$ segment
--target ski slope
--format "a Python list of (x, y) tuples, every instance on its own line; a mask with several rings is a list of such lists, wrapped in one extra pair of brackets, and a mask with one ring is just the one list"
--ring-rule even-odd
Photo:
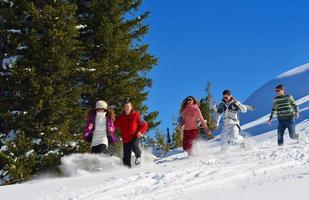
[(218, 141), (204, 142), (198, 144), (196, 156), (189, 158), (179, 149), (169, 153), (170, 155), (164, 158), (155, 158), (149, 153), (145, 153), (143, 159), (143, 165), (130, 170), (122, 167), (118, 158), (111, 158), (94, 155), (74, 155), (64, 158), (62, 167), (70, 177), (60, 178), (43, 177), (23, 184), (0, 187), (0, 198), (8, 200), (14, 199), (33, 200), (39, 199), (46, 200), (104, 200), (161, 199), (167, 200), (178, 199), (214, 199), (218, 200), (229, 199), (239, 200), (244, 199), (276, 199), (287, 200), (293, 198), (300, 200), (307, 200), (309, 195), (308, 187), (309, 183), (309, 119), (298, 124), (297, 131), (302, 134), (302, 139), (298, 142), (287, 140), (286, 145), (279, 148), (276, 144), (276, 132), (272, 131), (258, 136), (247, 139), (247, 150), (232, 146), (229, 153), (221, 153)]
[[(243, 131), (246, 132), (250, 133), (250, 135), (256, 135), (267, 132), (267, 131), (276, 129), (278, 124), (278, 121), (274, 120), (273, 124), (270, 126), (268, 126), (268, 122), (270, 115), (271, 114), (267, 114), (267, 115), (261, 117), (254, 121), (248, 123), (241, 126)], [(299, 122), (304, 120), (309, 119), (309, 95), (307, 95), (297, 100), (296, 99), (296, 103), (300, 108), (300, 117), (295, 119), (296, 122)]]
[(243, 129), (248, 132), (252, 135), (257, 135), (262, 134), (268, 131), (273, 130), (277, 127), (277, 123), (275, 123), (271, 126), (265, 126), (269, 117), (272, 105), (273, 99), (275, 95), (275, 87), (280, 84), (283, 84), (286, 88), (286, 93), (291, 95), (295, 98), (296, 102), (299, 106), (301, 111), (300, 118), (296, 119), (296, 122), (300, 122), (304, 120), (309, 119), (309, 63), (307, 63), (283, 73), (279, 75), (261, 87), (256, 90), (244, 103), (248, 105), (252, 105), (256, 107), (256, 111), (246, 113), (241, 115), (241, 121), (243, 125)]
[[(26, 183), (0, 187), (0, 198), (7, 200), (112, 200), (183, 200), (201, 200), (205, 199), (224, 200), (249, 200), (273, 199), (288, 200), (292, 199), (303, 200), (308, 200), (309, 194), (309, 89), (309, 63), (282, 74), (260, 88), (250, 96), (245, 104), (257, 106), (256, 112), (251, 112), (243, 116), (243, 134), (251, 137), (246, 138), (246, 149), (232, 146), (227, 153), (221, 153), (218, 138), (207, 142), (200, 142), (195, 148), (197, 152), (196, 156), (188, 158), (186, 154), (180, 149), (171, 151), (163, 158), (156, 158), (150, 152), (144, 151), (142, 165), (129, 169), (122, 167), (120, 158), (86, 154), (75, 154), (62, 158), (61, 169), (66, 176), (62, 178), (45, 175)], [(266, 124), (268, 119), (274, 92), (274, 87), (278, 84), (283, 84), (288, 88), (288, 92), (294, 96), (300, 108), (300, 116), (297, 120), (296, 132), (301, 134), (300, 141), (290, 141), (286, 134), (284, 147), (277, 147), (276, 132), (277, 121), (271, 127)]]

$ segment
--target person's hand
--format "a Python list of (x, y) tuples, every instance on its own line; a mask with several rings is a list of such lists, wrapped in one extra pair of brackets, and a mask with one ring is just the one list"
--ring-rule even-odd
[(247, 105), (247, 109), (251, 111), (255, 111), (256, 110), (255, 106), (251, 106)]
[(299, 118), (299, 113), (295, 113), (294, 117), (297, 118)]
[(209, 139), (214, 139), (215, 137), (209, 130), (208, 134), (207, 134)]
[(93, 122), (92, 124), (91, 122), (88, 126), (88, 129), (91, 130), (94, 128)]
[(109, 128), (109, 132), (114, 132), (116, 130), (114, 128), (110, 127)]
[(137, 138), (139, 138), (143, 137), (143, 134), (140, 132), (137, 133)]
[(217, 102), (215, 101), (212, 102), (212, 107), (215, 108), (217, 107)]
[(271, 118), (268, 122), (269, 126), (273, 125), (272, 124), (272, 122)]

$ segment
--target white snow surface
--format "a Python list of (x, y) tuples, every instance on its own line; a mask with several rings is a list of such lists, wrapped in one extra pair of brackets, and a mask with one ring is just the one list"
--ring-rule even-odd
[[(61, 169), (66, 177), (58, 178), (45, 175), (28, 182), (21, 184), (0, 187), (0, 198), (7, 200), (107, 200), (197, 200), (211, 199), (216, 200), (271, 200), (275, 199), (286, 200), (294, 199), (301, 200), (308, 200), (309, 194), (309, 89), (309, 73), (308, 64), (282, 74), (259, 89), (246, 101), (247, 104), (257, 106), (257, 111), (248, 115), (243, 126), (243, 134), (252, 137), (246, 137), (246, 148), (241, 148), (233, 145), (226, 153), (221, 152), (218, 138), (208, 141), (199, 142), (195, 147), (196, 155), (188, 158), (186, 153), (179, 149), (171, 151), (164, 158), (156, 158), (148, 151), (143, 151), (142, 165), (128, 169), (123, 167), (119, 158), (100, 155), (82, 154), (74, 154), (62, 158)], [(302, 136), (298, 141), (293, 141), (288, 138), (288, 134), (285, 135), (285, 146), (277, 147), (276, 121), (271, 127), (266, 124), (269, 114), (275, 85), (280, 83), (285, 84), (295, 98), (301, 110), (301, 117), (297, 121), (296, 131)]]
[(294, 198), (300, 200), (307, 200), (309, 195), (308, 187), (309, 183), (309, 120), (305, 120), (297, 125), (297, 131), (303, 135), (299, 141), (293, 141), (286, 138), (285, 146), (279, 148), (276, 144), (276, 132), (272, 131), (258, 136), (247, 138), (247, 149), (242, 149), (236, 146), (230, 148), (229, 153), (222, 153), (217, 140), (206, 142), (200, 142), (197, 147), (197, 155), (189, 158), (179, 149), (170, 152), (168, 156), (163, 158), (155, 158), (146, 151), (143, 157), (143, 165), (128, 169), (121, 166), (121, 160), (115, 157), (108, 157), (99, 155), (77, 154), (62, 158), (62, 167), (68, 177), (62, 178), (40, 178), (23, 184), (0, 187), (0, 195), (1, 199), (13, 200), (17, 199), (30, 200), (40, 199), (45, 200), (101, 200), (162, 199), (166, 200), (179, 199), (211, 199), (224, 200), (229, 199), (234, 200), (249, 199), (253, 200), (268, 199), (277, 199), (286, 200)]
[(301, 66), (295, 68), (283, 73), (276, 78), (280, 79), (285, 78), (287, 77), (294, 76), (297, 74), (303, 73), (309, 70), (309, 63), (305, 64)]

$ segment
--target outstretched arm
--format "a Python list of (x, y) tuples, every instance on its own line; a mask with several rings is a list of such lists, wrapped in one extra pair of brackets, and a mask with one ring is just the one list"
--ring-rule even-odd
[(83, 136), (85, 140), (91, 133), (94, 129), (95, 128), (94, 126), (94, 122), (92, 117), (90, 115), (89, 117), (88, 115), (86, 124), (83, 130)]
[(235, 101), (235, 105), (239, 108), (242, 113), (246, 113), (248, 110), (247, 106), (245, 105), (244, 105), (237, 100), (233, 100)]
[(276, 102), (274, 100), (272, 107), (272, 109), (269, 121), (270, 121), (274, 118), (273, 117), (277, 110)]
[(248, 111), (255, 111), (256, 107), (255, 109), (255, 106), (246, 105)]

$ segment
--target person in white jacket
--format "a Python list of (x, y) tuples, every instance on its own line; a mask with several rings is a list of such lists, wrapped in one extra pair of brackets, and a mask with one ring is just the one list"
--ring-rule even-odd
[(112, 152), (109, 152), (108, 147), (109, 143), (116, 143), (117, 141), (117, 137), (114, 132), (115, 132), (114, 122), (115, 118), (114, 112), (112, 110), (108, 109), (108, 104), (104, 101), (101, 100), (96, 103), (95, 109), (91, 109), (88, 114), (86, 125), (84, 128), (84, 136), (83, 134), (85, 141), (86, 141), (91, 143), (91, 149), (92, 153), (101, 153), (108, 154)]
[(246, 113), (248, 109), (248, 106), (242, 104), (232, 96), (231, 91), (227, 90), (226, 89), (223, 93), (223, 97), (222, 101), (218, 106), (214, 101), (213, 106), (213, 107), (216, 113), (217, 113), (216, 118), (216, 124), (219, 128), (219, 124), (222, 117), (223, 115), (223, 128), (221, 134), (221, 146), (222, 150), (226, 150), (229, 145), (235, 144), (239, 144), (244, 147), (244, 138), (240, 134), (241, 129), (240, 128), (239, 112)]

